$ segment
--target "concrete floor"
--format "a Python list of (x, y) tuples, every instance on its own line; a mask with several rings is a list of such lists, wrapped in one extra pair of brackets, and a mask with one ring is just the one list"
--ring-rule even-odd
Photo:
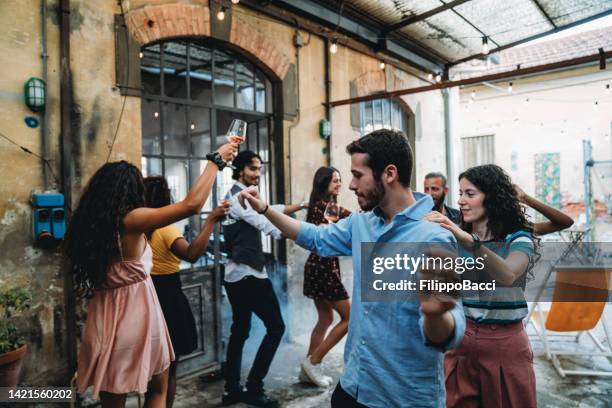
[[(534, 339), (532, 343), (535, 356), (535, 367), (537, 382), (538, 406), (546, 408), (572, 408), (576, 407), (603, 408), (612, 408), (612, 377), (573, 377), (561, 378), (547, 359), (541, 342)], [(328, 407), (333, 388), (323, 389), (298, 383), (299, 363), (304, 354), (307, 337), (303, 336), (298, 341), (282, 343), (266, 380), (266, 388), (269, 395), (281, 400), (281, 406), (287, 408), (303, 408)], [(175, 407), (180, 408), (199, 407), (220, 407), (224, 381), (206, 383), (197, 377), (187, 379), (180, 380), (176, 398)], [(565, 368), (596, 368), (612, 371), (612, 362), (602, 357), (566, 357), (561, 360)], [(343, 343), (330, 352), (323, 364), (326, 372), (337, 381), (343, 369), (342, 355)], [(581, 350), (592, 349), (594, 345), (587, 336), (583, 336), (578, 346)], [(575, 343), (566, 341), (553, 343), (565, 350), (571, 350), (577, 347)], [(243, 377), (247, 375), (253, 355), (245, 354)], [(608, 310), (606, 318), (612, 328), (612, 310)], [(252, 336), (249, 341), (254, 337), (253, 342), (247, 349), (253, 348), (261, 337)], [(603, 331), (600, 327), (595, 334), (603, 340)], [(128, 405), (132, 407), (137, 407), (136, 401), (133, 397)], [(245, 404), (235, 404), (235, 408), (246, 408)]]

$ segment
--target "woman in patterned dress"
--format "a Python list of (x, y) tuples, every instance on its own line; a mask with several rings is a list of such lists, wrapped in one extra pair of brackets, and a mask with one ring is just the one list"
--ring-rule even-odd
[[(303, 294), (314, 301), (318, 316), (318, 320), (312, 331), (307, 357), (301, 364), (300, 380), (313, 383), (322, 387), (331, 385), (331, 379), (321, 373), (320, 364), (324, 356), (347, 334), (350, 307), (349, 296), (341, 281), (338, 257), (321, 257), (311, 253), (305, 265), (304, 272), (304, 283)], [(331, 201), (336, 201), (341, 185), (341, 179), (338, 170), (329, 166), (319, 168), (314, 175), (312, 191), (310, 197), (306, 221), (316, 225), (329, 223), (324, 215), (327, 204)], [(347, 217), (352, 213), (343, 207), (339, 207), (338, 220)], [(340, 315), (340, 320), (326, 336), (327, 330), (333, 324), (334, 310)]]

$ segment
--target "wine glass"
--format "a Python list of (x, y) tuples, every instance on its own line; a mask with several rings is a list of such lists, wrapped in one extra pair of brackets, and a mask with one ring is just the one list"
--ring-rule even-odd
[[(222, 183), (220, 183), (218, 179), (217, 181), (218, 185), (217, 190), (217, 197), (218, 205), (221, 206), (227, 201), (231, 201), (229, 195), (224, 197), (223, 192)], [(235, 224), (236, 220), (232, 218), (228, 214), (221, 218), (221, 225), (225, 226)]]
[(338, 204), (334, 201), (333, 200), (328, 202), (325, 209), (324, 213), (324, 217), (330, 224), (335, 222), (338, 221), (340, 212)]
[[(241, 144), (245, 142), (246, 138), (247, 128), (247, 124), (245, 121), (238, 119), (233, 119), (229, 128), (226, 135), (227, 140), (231, 143)], [(233, 168), (232, 163), (228, 163), (229, 166)]]

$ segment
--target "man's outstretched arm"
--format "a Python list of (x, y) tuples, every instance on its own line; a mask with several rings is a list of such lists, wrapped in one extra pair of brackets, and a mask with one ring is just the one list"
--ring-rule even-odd
[(300, 222), (276, 210), (263, 201), (260, 196), (256, 187), (249, 187), (241, 192), (238, 197), (241, 205), (245, 208), (244, 200), (247, 200), (252, 208), (260, 214), (264, 211), (263, 215), (273, 224), (279, 229), (284, 237), (294, 240), (297, 238), (300, 228)]

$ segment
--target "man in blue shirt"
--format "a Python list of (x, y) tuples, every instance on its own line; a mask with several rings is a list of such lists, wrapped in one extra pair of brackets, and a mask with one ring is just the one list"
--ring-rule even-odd
[(433, 202), (430, 196), (415, 196), (409, 186), (413, 163), (412, 151), (404, 133), (391, 130), (377, 130), (347, 145), (347, 151), (351, 156), (352, 181), (349, 188), (355, 193), (362, 212), (355, 213), (337, 223), (322, 227), (295, 220), (280, 213), (261, 200), (255, 187), (244, 190), (238, 199), (248, 201), (253, 209), (267, 217), (288, 238), (293, 239), (301, 246), (322, 256), (353, 256), (354, 283), (348, 336), (345, 349), (345, 370), (332, 397), (332, 407), (340, 408), (355, 407), (383, 408), (392, 407), (445, 407), (445, 395), (442, 351), (458, 345), (464, 333), (465, 321), (462, 308), (452, 300), (421, 296), (419, 301), (381, 302), (361, 302), (361, 242), (385, 243), (428, 242), (455, 243), (452, 234), (433, 223), (421, 219), (432, 210)]

